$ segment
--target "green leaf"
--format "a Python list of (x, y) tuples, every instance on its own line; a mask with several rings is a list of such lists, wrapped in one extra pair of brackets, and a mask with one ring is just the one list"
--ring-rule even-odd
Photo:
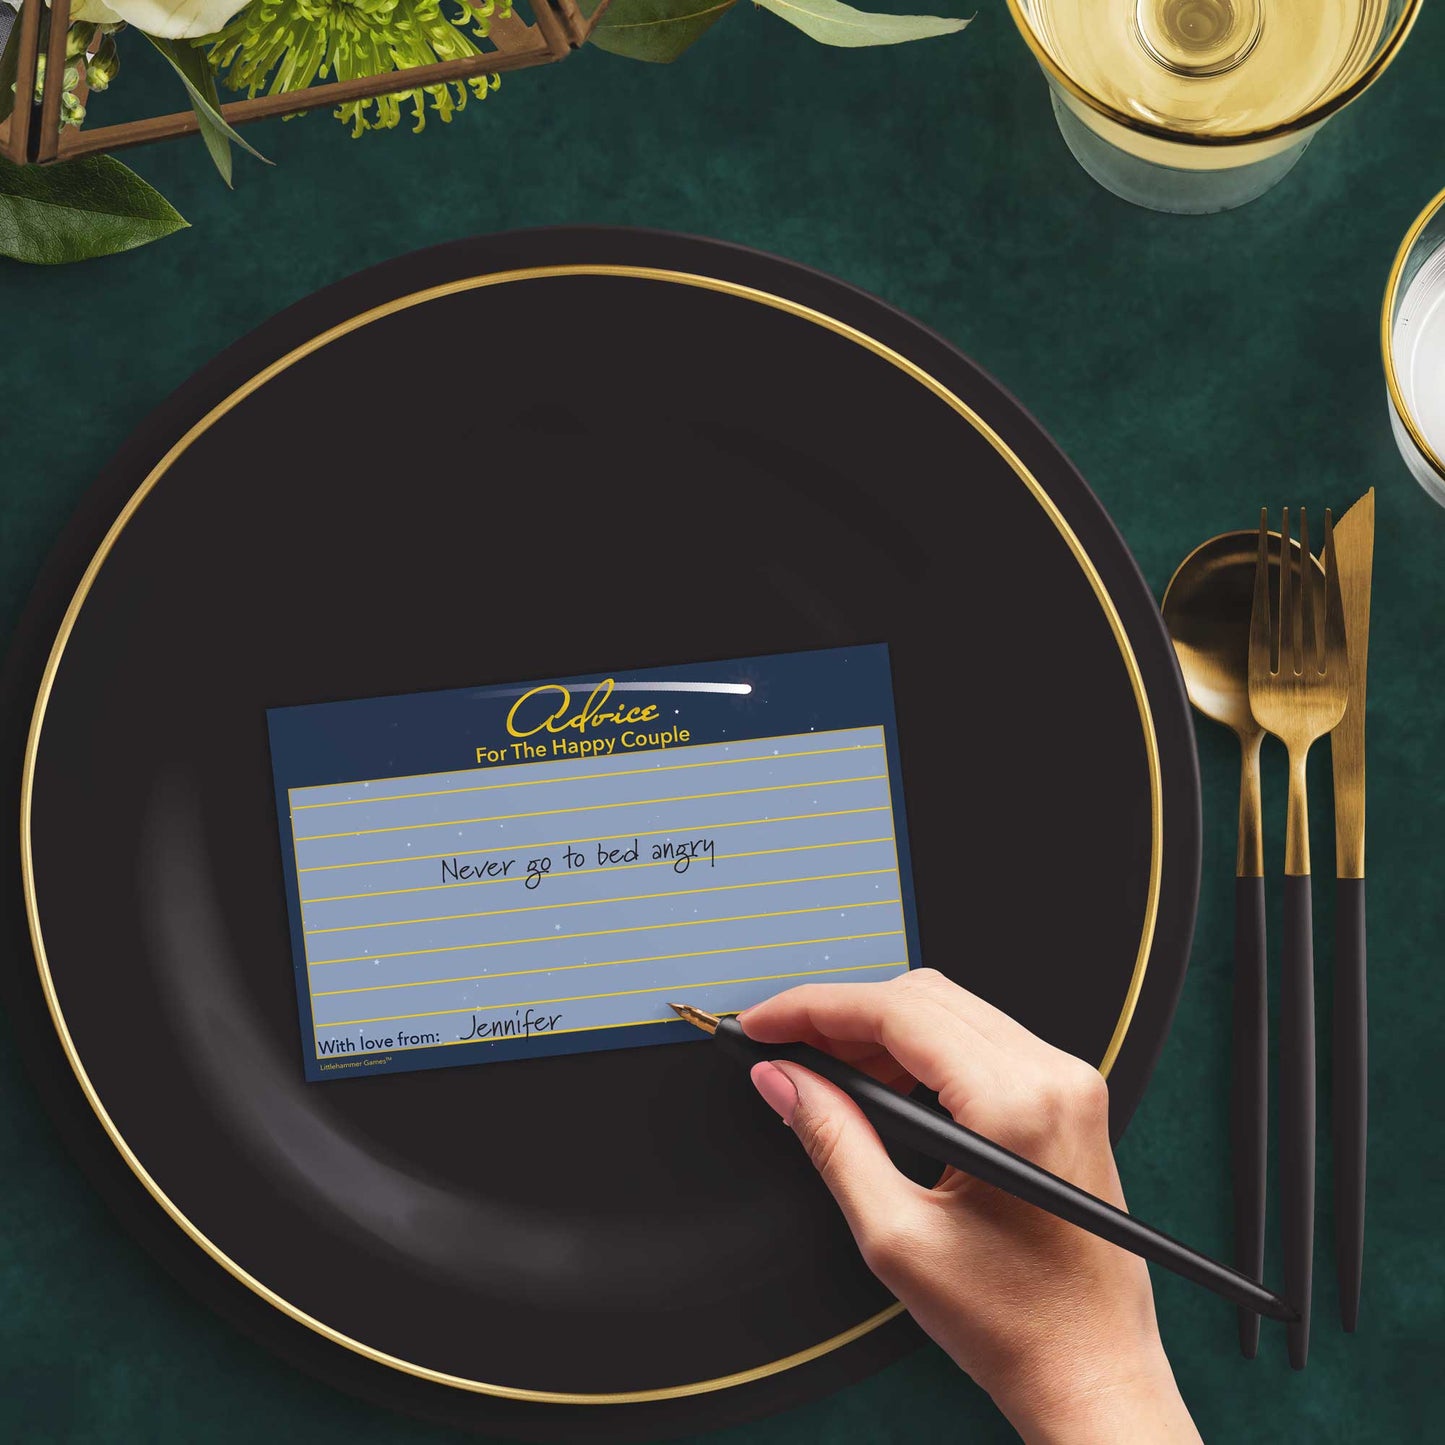
[(176, 41), (148, 35), (150, 42), (169, 62), (183, 81), (199, 123), (200, 134), (217, 169), (227, 186), (232, 186), (232, 160), (229, 145), (234, 144), (265, 164), (272, 163), (240, 136), (221, 114), (214, 74), (204, 53), (188, 41)]
[(693, 44), (735, 4), (737, 0), (614, 0), (591, 37), (591, 42), (604, 50), (630, 58), (665, 64), (675, 59)]
[(893, 44), (945, 35), (963, 30), (972, 20), (925, 16), (900, 16), (859, 11), (837, 0), (755, 0), (762, 6), (822, 43), (843, 47), (859, 47)]
[(166, 199), (113, 157), (98, 155), (49, 166), (18, 166), (0, 158), (0, 254), (31, 264), (60, 264), (112, 254), (149, 243), (189, 225)]

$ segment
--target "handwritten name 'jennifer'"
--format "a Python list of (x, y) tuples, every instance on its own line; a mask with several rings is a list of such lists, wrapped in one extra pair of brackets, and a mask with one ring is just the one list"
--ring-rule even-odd
[(458, 1036), (461, 1041), (489, 1038), (518, 1037), (529, 1038), (532, 1033), (556, 1032), (562, 1013), (535, 1015), (529, 1007), (524, 1014), (514, 1010), (512, 1017), (481, 1020), (474, 1012), (471, 1017), (471, 1026), (468, 1032)]

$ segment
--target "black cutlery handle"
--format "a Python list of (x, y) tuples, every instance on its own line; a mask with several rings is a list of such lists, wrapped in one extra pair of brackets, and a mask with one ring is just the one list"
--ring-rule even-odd
[(1286, 874), (1284, 881), (1284, 914), (1279, 1065), (1281, 1231), (1286, 1299), (1299, 1310), (1299, 1321), (1287, 1325), (1288, 1354), (1293, 1369), (1304, 1369), (1308, 1355), (1310, 1322), (1315, 1189), (1315, 1036), (1311, 877)]
[(1358, 1316), (1363, 1260), (1367, 1127), (1367, 1009), (1365, 880), (1340, 878), (1337, 882), (1336, 940), (1333, 1039), (1333, 1101), (1335, 1250), (1343, 1329), (1354, 1332)]
[[(1259, 1280), (1263, 1274), (1266, 1186), (1268, 1088), (1267, 1075), (1267, 995), (1265, 890), (1262, 876), (1236, 877), (1232, 1077), (1231, 1095), (1234, 1215), (1234, 1264), (1239, 1271)], [(1259, 1314), (1242, 1308), (1238, 1312), (1239, 1344), (1245, 1358), (1253, 1359), (1257, 1351), (1261, 1323)]]

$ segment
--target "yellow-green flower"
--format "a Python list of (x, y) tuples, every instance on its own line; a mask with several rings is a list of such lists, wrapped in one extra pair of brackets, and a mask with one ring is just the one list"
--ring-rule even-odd
[[(209, 59), (231, 89), (250, 94), (300, 91), (317, 79), (346, 81), (481, 54), (475, 39), (484, 38), (498, 2), (508, 14), (512, 0), (487, 0), (475, 6), (458, 1), (460, 13), (448, 18), (440, 0), (254, 0), (214, 37)], [(480, 99), (499, 86), (499, 75), (412, 88), (403, 92), (343, 103), (334, 114), (351, 124), (354, 137), (371, 128), (390, 128), (399, 124), (403, 104), (412, 104), (416, 132), (424, 128), (426, 100), (445, 123), (466, 104), (468, 87)]]

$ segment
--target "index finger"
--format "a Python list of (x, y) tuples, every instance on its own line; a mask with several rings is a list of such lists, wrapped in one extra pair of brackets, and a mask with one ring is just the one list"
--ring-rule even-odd
[(966, 1095), (988, 1089), (997, 1070), (997, 1047), (964, 1019), (943, 1005), (918, 974), (905, 974), (884, 983), (811, 984), (792, 988), (744, 1011), (739, 1020), (748, 1036), (760, 1042), (787, 1042), (817, 1038), (848, 1043), (868, 1043), (881, 1046), (917, 1080), (940, 1095), (947, 1086)]
[(1039, 1055), (1056, 1053), (1054, 1048), (1000, 1009), (935, 969), (920, 967), (890, 981), (894, 985), (904, 985), (925, 993), (969, 1027), (998, 1047), (1002, 1053)]

